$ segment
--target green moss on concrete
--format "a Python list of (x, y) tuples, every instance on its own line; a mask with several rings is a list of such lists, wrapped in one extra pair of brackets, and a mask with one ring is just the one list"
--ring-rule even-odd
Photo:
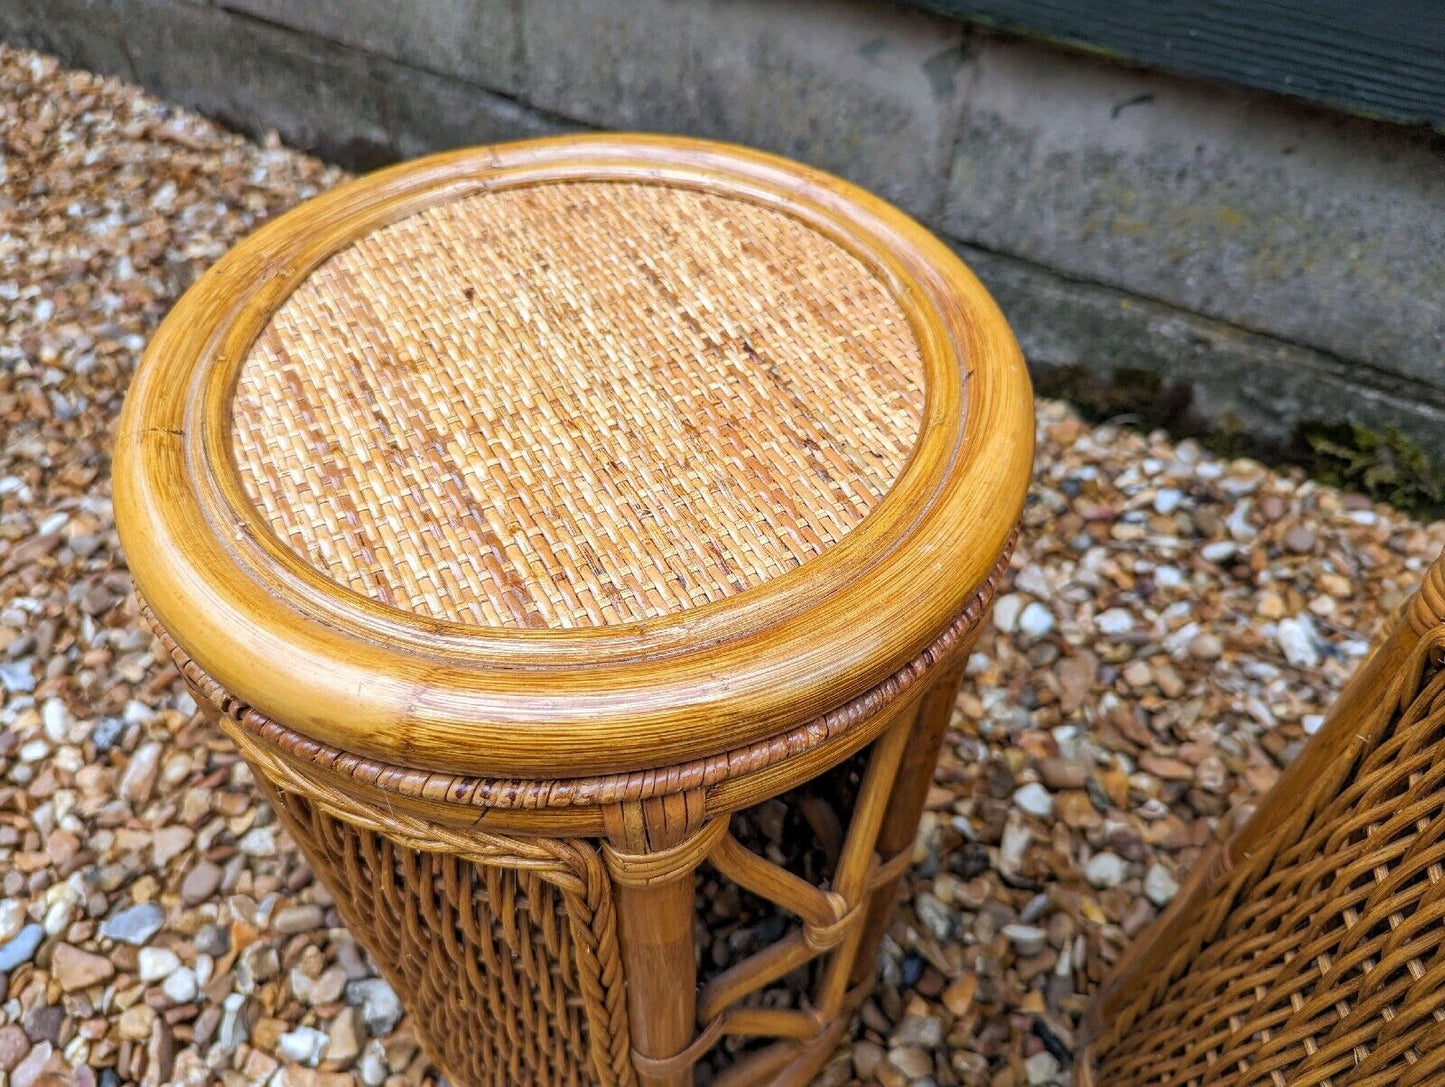
[(1297, 442), (1305, 456), (1305, 466), (1313, 476), (1333, 485), (1359, 492), (1430, 520), (1445, 515), (1445, 472), (1410, 438), (1394, 428), (1377, 431), (1353, 422), (1305, 421), (1298, 427)]

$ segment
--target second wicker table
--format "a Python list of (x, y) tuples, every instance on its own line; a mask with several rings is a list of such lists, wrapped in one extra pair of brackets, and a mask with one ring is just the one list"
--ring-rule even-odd
[[(404, 1001), (429, 1052), (454, 1084), (684, 1084), (703, 1066), (717, 1083), (805, 1083), (829, 1055), (866, 990), (970, 645), (986, 611), (1023, 502), (1032, 448), (1031, 394), (1015, 343), (985, 290), (945, 247), (898, 211), (831, 176), (735, 147), (663, 138), (595, 136), (454, 152), (382, 172), (316, 199), (253, 235), (196, 284), (160, 329), (127, 399), (114, 467), (117, 521), (146, 611), (208, 712), (240, 746), (272, 804)], [(726, 893), (758, 923), (711, 942), (712, 899)], [(760, 805), (783, 818), (783, 837), (760, 835)]]

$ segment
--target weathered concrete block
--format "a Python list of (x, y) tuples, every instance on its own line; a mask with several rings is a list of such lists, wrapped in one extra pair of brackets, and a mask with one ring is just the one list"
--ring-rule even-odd
[(425, 0), (419, 3), (394, 0), (348, 0), (342, 5), (305, 0), (214, 0), (220, 6), (420, 69), (509, 94), (517, 91), (521, 48), (518, 7), (510, 0)]
[(0, 38), (11, 44), (54, 54), (70, 64), (103, 74), (134, 80), (135, 76), (125, 52), (116, 14), (109, 0), (0, 0)]
[(1445, 387), (1445, 315), (1445, 149), (1427, 135), (1282, 104), (1274, 98), (1142, 73), (1033, 44), (977, 35), (964, 70), (968, 89), (942, 229), (959, 239), (1348, 358)]
[(956, 240), (1000, 299), (1039, 375), (1149, 370), (1173, 405), (1207, 425), (1226, 419), (1264, 443), (1287, 444), (1301, 421), (1352, 420), (1372, 428), (1399, 427), (1445, 463), (1445, 145), (1419, 133), (1321, 113), (1274, 98), (1132, 71), (867, 0), (357, 0), (345, 6), (282, 0), (0, 0), (0, 36), (58, 53), (66, 62), (135, 79), (153, 92), (255, 134), (275, 127), (285, 141), (356, 168), (452, 146), (546, 134), (577, 124), (690, 132), (767, 147), (847, 176), (897, 202)]
[(558, 123), (512, 101), (479, 88), (218, 7), (163, 0), (118, 0), (124, 14), (124, 34), (135, 56), (138, 80), (159, 94), (253, 134), (274, 126), (285, 142), (360, 170), (447, 147), (528, 137), (558, 130)]
[(961, 26), (942, 19), (858, 0), (699, 0), (682, 4), (665, 0), (524, 0), (525, 98), (535, 106), (598, 126), (677, 132), (731, 139), (785, 154), (841, 174), (926, 217), (937, 208), (958, 108)]
[(117, 0), (138, 81), (157, 94), (255, 135), (273, 126), (286, 143), (356, 166), (370, 167), (396, 158), (396, 152), (385, 110), (387, 74), (382, 63), (361, 53), (216, 8), (166, 0)]
[(450, 148), (555, 134), (577, 126), (538, 113), (511, 100), (469, 85), (410, 68), (400, 68), (388, 79), (388, 127), (392, 135), (393, 145), (401, 158), (410, 158)]
[(1445, 463), (1445, 394), (1425, 383), (1372, 371), (1336, 357), (1113, 289), (1058, 275), (1035, 265), (962, 245), (957, 249), (994, 294), (1013, 328), (1043, 390), (1076, 398), (1075, 381), (1106, 383), (1123, 371), (1144, 371), (1158, 379), (1155, 404), (1131, 403), (1130, 411), (1173, 413), (1172, 428), (1234, 430), (1254, 448), (1289, 450), (1302, 423), (1349, 420), (1378, 431), (1393, 427), (1408, 435), (1439, 463)]

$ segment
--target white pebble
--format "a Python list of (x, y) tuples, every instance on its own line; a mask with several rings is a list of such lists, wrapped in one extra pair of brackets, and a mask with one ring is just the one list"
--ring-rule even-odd
[(1039, 953), (1047, 944), (1047, 933), (1038, 927), (1016, 923), (1004, 925), (1001, 932), (1015, 947), (1019, 954), (1027, 956)]
[(1204, 546), (1200, 551), (1201, 556), (1210, 562), (1219, 563), (1226, 561), (1233, 557), (1238, 549), (1234, 541), (1218, 541)]
[(1127, 863), (1119, 856), (1111, 852), (1100, 852), (1091, 858), (1085, 868), (1085, 878), (1093, 886), (1100, 889), (1112, 888), (1123, 882), (1127, 873)]
[(61, 743), (65, 740), (73, 719), (68, 707), (63, 701), (57, 698), (50, 698), (45, 701), (42, 707), (42, 723), (45, 734), (53, 743)]
[(155, 715), (155, 711), (144, 703), (133, 699), (128, 701), (123, 711), (123, 719), (126, 724), (143, 724), (151, 720)]
[(1154, 571), (1155, 584), (1161, 588), (1173, 588), (1183, 584), (1183, 575), (1177, 567), (1169, 566), (1159, 566)]
[(188, 1004), (196, 998), (199, 989), (198, 980), (195, 973), (189, 968), (182, 966), (170, 974), (162, 984), (162, 990), (172, 1003), (178, 1005)]
[(1016, 807), (1031, 815), (1041, 818), (1049, 818), (1053, 812), (1053, 798), (1045, 787), (1036, 782), (1026, 784), (1016, 790), (1013, 795), (1013, 800)]
[(363, 1084), (367, 1087), (380, 1087), (390, 1072), (385, 1057), (385, 1052), (379, 1040), (373, 1038), (365, 1046), (358, 1067), (358, 1072)]
[(1143, 889), (1146, 896), (1157, 907), (1163, 907), (1173, 900), (1179, 890), (1178, 882), (1165, 866), (1156, 862), (1148, 870), (1145, 877)]
[(249, 856), (260, 857), (274, 856), (276, 852), (275, 833), (274, 827), (253, 827), (238, 841), (238, 847), (241, 852)]
[(1022, 819), (1012, 815), (1005, 825), (1000, 845), (999, 865), (1000, 871), (1007, 875), (1017, 875), (1026, 851), (1033, 835)]
[(315, 1066), (320, 1060), (325, 1051), (328, 1040), (326, 1033), (314, 1028), (302, 1026), (280, 1036), (278, 1040), (278, 1053), (287, 1059), (310, 1066)]
[(63, 933), (70, 924), (80, 895), (67, 884), (58, 884), (62, 891), (51, 902), (45, 913), (42, 925), (47, 936), (55, 937)]
[(1282, 620), (1277, 625), (1276, 639), (1288, 662), (1295, 667), (1316, 667), (1319, 663), (1319, 656), (1316, 631), (1312, 621), (1307, 614), (1296, 617)]
[(1108, 609), (1097, 616), (1094, 623), (1103, 634), (1114, 635), (1125, 633), (1133, 629), (1134, 625), (1134, 617), (1127, 611), (1118, 607)]
[(1257, 535), (1257, 531), (1249, 521), (1248, 517), (1251, 506), (1251, 502), (1244, 502), (1235, 507), (1226, 521), (1226, 525), (1233, 539), (1240, 542), (1247, 542), (1251, 540)]
[(1042, 566), (1030, 564), (1026, 566), (1017, 573), (1014, 583), (1017, 589), (1038, 598), (1048, 598), (1053, 594), (1053, 588)]
[(1041, 603), (1034, 601), (1026, 606), (1018, 619), (1018, 628), (1020, 632), (1034, 639), (1042, 638), (1054, 628), (1054, 617), (1050, 610)]
[(999, 598), (995, 604), (993, 614), (993, 621), (996, 628), (1003, 633), (1011, 633), (1015, 631), (1020, 616), (1026, 604), (1026, 599), (1022, 594), (1014, 593)]
[(1025, 1073), (1029, 1087), (1045, 1087), (1059, 1082), (1060, 1065), (1057, 1059), (1046, 1050), (1042, 1050), (1025, 1060)]
[(154, 982), (165, 978), (180, 968), (181, 964), (177, 955), (169, 949), (158, 947), (146, 947), (141, 949), (138, 956), (138, 971), (141, 981)]
[(1183, 498), (1183, 494), (1180, 490), (1172, 488), (1165, 488), (1158, 491), (1155, 496), (1153, 506), (1157, 514), (1168, 515), (1176, 510)]
[(223, 1016), (215, 1045), (225, 1052), (233, 1050), (247, 1036), (242, 1016), (245, 1006), (245, 998), (241, 993), (231, 992), (223, 1002)]
[(25, 901), (16, 898), (0, 900), (0, 943), (6, 943), (19, 932), (26, 922), (27, 917)]

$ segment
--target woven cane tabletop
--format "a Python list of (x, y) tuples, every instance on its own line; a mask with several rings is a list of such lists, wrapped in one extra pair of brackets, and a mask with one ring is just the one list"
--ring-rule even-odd
[(875, 272), (837, 243), (785, 213), (733, 198), (657, 184), (574, 182), (477, 195), (437, 205), (356, 240), (312, 273), (279, 309), (242, 365), (234, 403), (233, 451), (247, 492), (281, 540), (338, 583), (394, 607), (457, 623), (550, 628), (618, 623), (669, 615), (752, 588), (815, 557), (856, 527), (891, 486), (916, 440), (923, 405), (923, 362), (906, 313)]
[(772, 157), (706, 142), (640, 137), (577, 137), (456, 152), (385, 171), (320, 197), (248, 238), (190, 290), (156, 336), (125, 406), (115, 464), (117, 517), (138, 588), (176, 644), (237, 698), (312, 738), (405, 766), (499, 774), (627, 769), (720, 752), (822, 713), (882, 681), (925, 648), (967, 605), (1000, 554), (1022, 503), (1032, 439), (1028, 388), (1012, 337), (982, 288), (948, 250), (896, 210), (837, 179)]

